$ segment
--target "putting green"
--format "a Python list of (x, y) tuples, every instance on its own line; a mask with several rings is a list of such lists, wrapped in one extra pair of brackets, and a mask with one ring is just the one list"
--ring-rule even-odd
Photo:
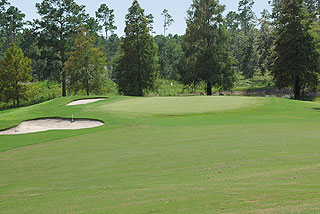
[(263, 103), (263, 98), (237, 97), (206, 97), (158, 97), (134, 98), (118, 101), (119, 102), (108, 103), (100, 107), (101, 109), (110, 111), (123, 112), (137, 113), (146, 114), (179, 114), (198, 113), (202, 113), (223, 111), (236, 109), (246, 107), (248, 107)]

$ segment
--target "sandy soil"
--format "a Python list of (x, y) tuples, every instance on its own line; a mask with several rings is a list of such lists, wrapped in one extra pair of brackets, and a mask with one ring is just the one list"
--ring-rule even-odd
[(43, 118), (45, 119), (40, 119), (27, 121), (23, 122), (19, 125), (16, 127), (11, 128), (3, 131), (0, 131), (0, 135), (9, 135), (22, 134), (38, 132), (52, 130), (73, 130), (78, 129), (91, 128), (100, 126), (104, 125), (104, 123), (100, 121), (87, 119), (75, 119), (74, 122), (71, 122), (71, 119), (53, 118)]
[(107, 99), (105, 98), (98, 98), (96, 99), (87, 99), (77, 100), (70, 103), (65, 106), (68, 106), (81, 105), (95, 102)]

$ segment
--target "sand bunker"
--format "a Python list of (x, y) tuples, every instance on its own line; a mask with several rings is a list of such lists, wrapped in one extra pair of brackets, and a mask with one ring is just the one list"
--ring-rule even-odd
[(52, 130), (72, 130), (97, 127), (104, 125), (104, 123), (100, 121), (96, 120), (86, 119), (75, 119), (71, 123), (71, 119), (57, 118), (41, 118), (43, 119), (39, 119), (27, 121), (22, 122), (21, 124), (16, 127), (11, 128), (3, 131), (0, 131), (0, 135), (11, 135), (22, 134), (38, 132)]
[(82, 105), (95, 102), (107, 99), (105, 98), (98, 98), (94, 99), (83, 99), (74, 101), (66, 105), (67, 106)]

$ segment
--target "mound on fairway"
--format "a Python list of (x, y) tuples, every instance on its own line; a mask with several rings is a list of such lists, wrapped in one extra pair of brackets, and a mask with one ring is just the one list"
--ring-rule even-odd
[(142, 98), (133, 98), (107, 104), (101, 107), (103, 110), (123, 112), (137, 113), (148, 114), (177, 114), (200, 113), (204, 113), (231, 110), (240, 108), (247, 107), (261, 103), (262, 99), (261, 98), (243, 97), (146, 97)]
[(21, 124), (16, 127), (11, 128), (3, 131), (0, 131), (0, 135), (11, 135), (22, 134), (38, 132), (52, 130), (72, 130), (97, 127), (105, 124), (101, 121), (89, 119), (77, 119), (53, 118), (41, 118), (43, 119), (39, 119), (27, 121), (22, 122)]
[(77, 100), (67, 104), (66, 106), (70, 106), (81, 105), (92, 103), (103, 100), (107, 99), (105, 98), (96, 98), (94, 99), (85, 99)]

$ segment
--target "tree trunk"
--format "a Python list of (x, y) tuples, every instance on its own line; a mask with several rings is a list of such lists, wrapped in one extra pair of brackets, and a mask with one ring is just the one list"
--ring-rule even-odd
[(106, 54), (107, 58), (111, 58), (109, 56), (109, 50), (108, 37), (108, 31), (109, 30), (105, 29), (106, 39)]
[(138, 72), (138, 87), (137, 96), (141, 96), (142, 98), (143, 94), (142, 79), (141, 70), (144, 70), (142, 69), (141, 68), (141, 61), (140, 46), (138, 46), (137, 49), (138, 50), (137, 59), (138, 64), (137, 66), (138, 70), (137, 68)]
[(139, 78), (138, 87), (138, 91), (137, 96), (141, 96), (142, 97), (143, 96), (142, 81), (141, 75), (139, 72)]
[(207, 82), (207, 90), (206, 88), (207, 92), (207, 96), (212, 96), (212, 83), (211, 82)]
[(19, 99), (19, 95), (17, 93), (17, 107), (21, 106), (20, 105)]
[(89, 95), (89, 83), (87, 79), (86, 84), (86, 91), (88, 97)]
[(105, 28), (106, 40), (108, 40), (108, 30), (106, 29)]
[(296, 100), (300, 98), (301, 96), (301, 91), (300, 78), (298, 75), (296, 78), (294, 89), (294, 99), (296, 99)]
[(19, 83), (16, 82), (16, 99), (17, 103), (16, 107), (19, 107), (20, 105), (19, 98), (19, 94), (18, 85), (17, 84)]
[(10, 39), (10, 34), (9, 27), (7, 24), (6, 29), (6, 38), (7, 42), (6, 40), (7, 45), (6, 49), (8, 49), (10, 46), (10, 42), (11, 44)]
[[(18, 82), (16, 79), (15, 84), (16, 101), (17, 102), (15, 106), (15, 107), (19, 107), (20, 106), (19, 97), (19, 93)], [(16, 72), (16, 77), (17, 75), (17, 70)]]
[(66, 95), (66, 74), (63, 69), (64, 68), (65, 58), (65, 53), (63, 48), (61, 51), (61, 55), (62, 71), (62, 96), (65, 97)]

